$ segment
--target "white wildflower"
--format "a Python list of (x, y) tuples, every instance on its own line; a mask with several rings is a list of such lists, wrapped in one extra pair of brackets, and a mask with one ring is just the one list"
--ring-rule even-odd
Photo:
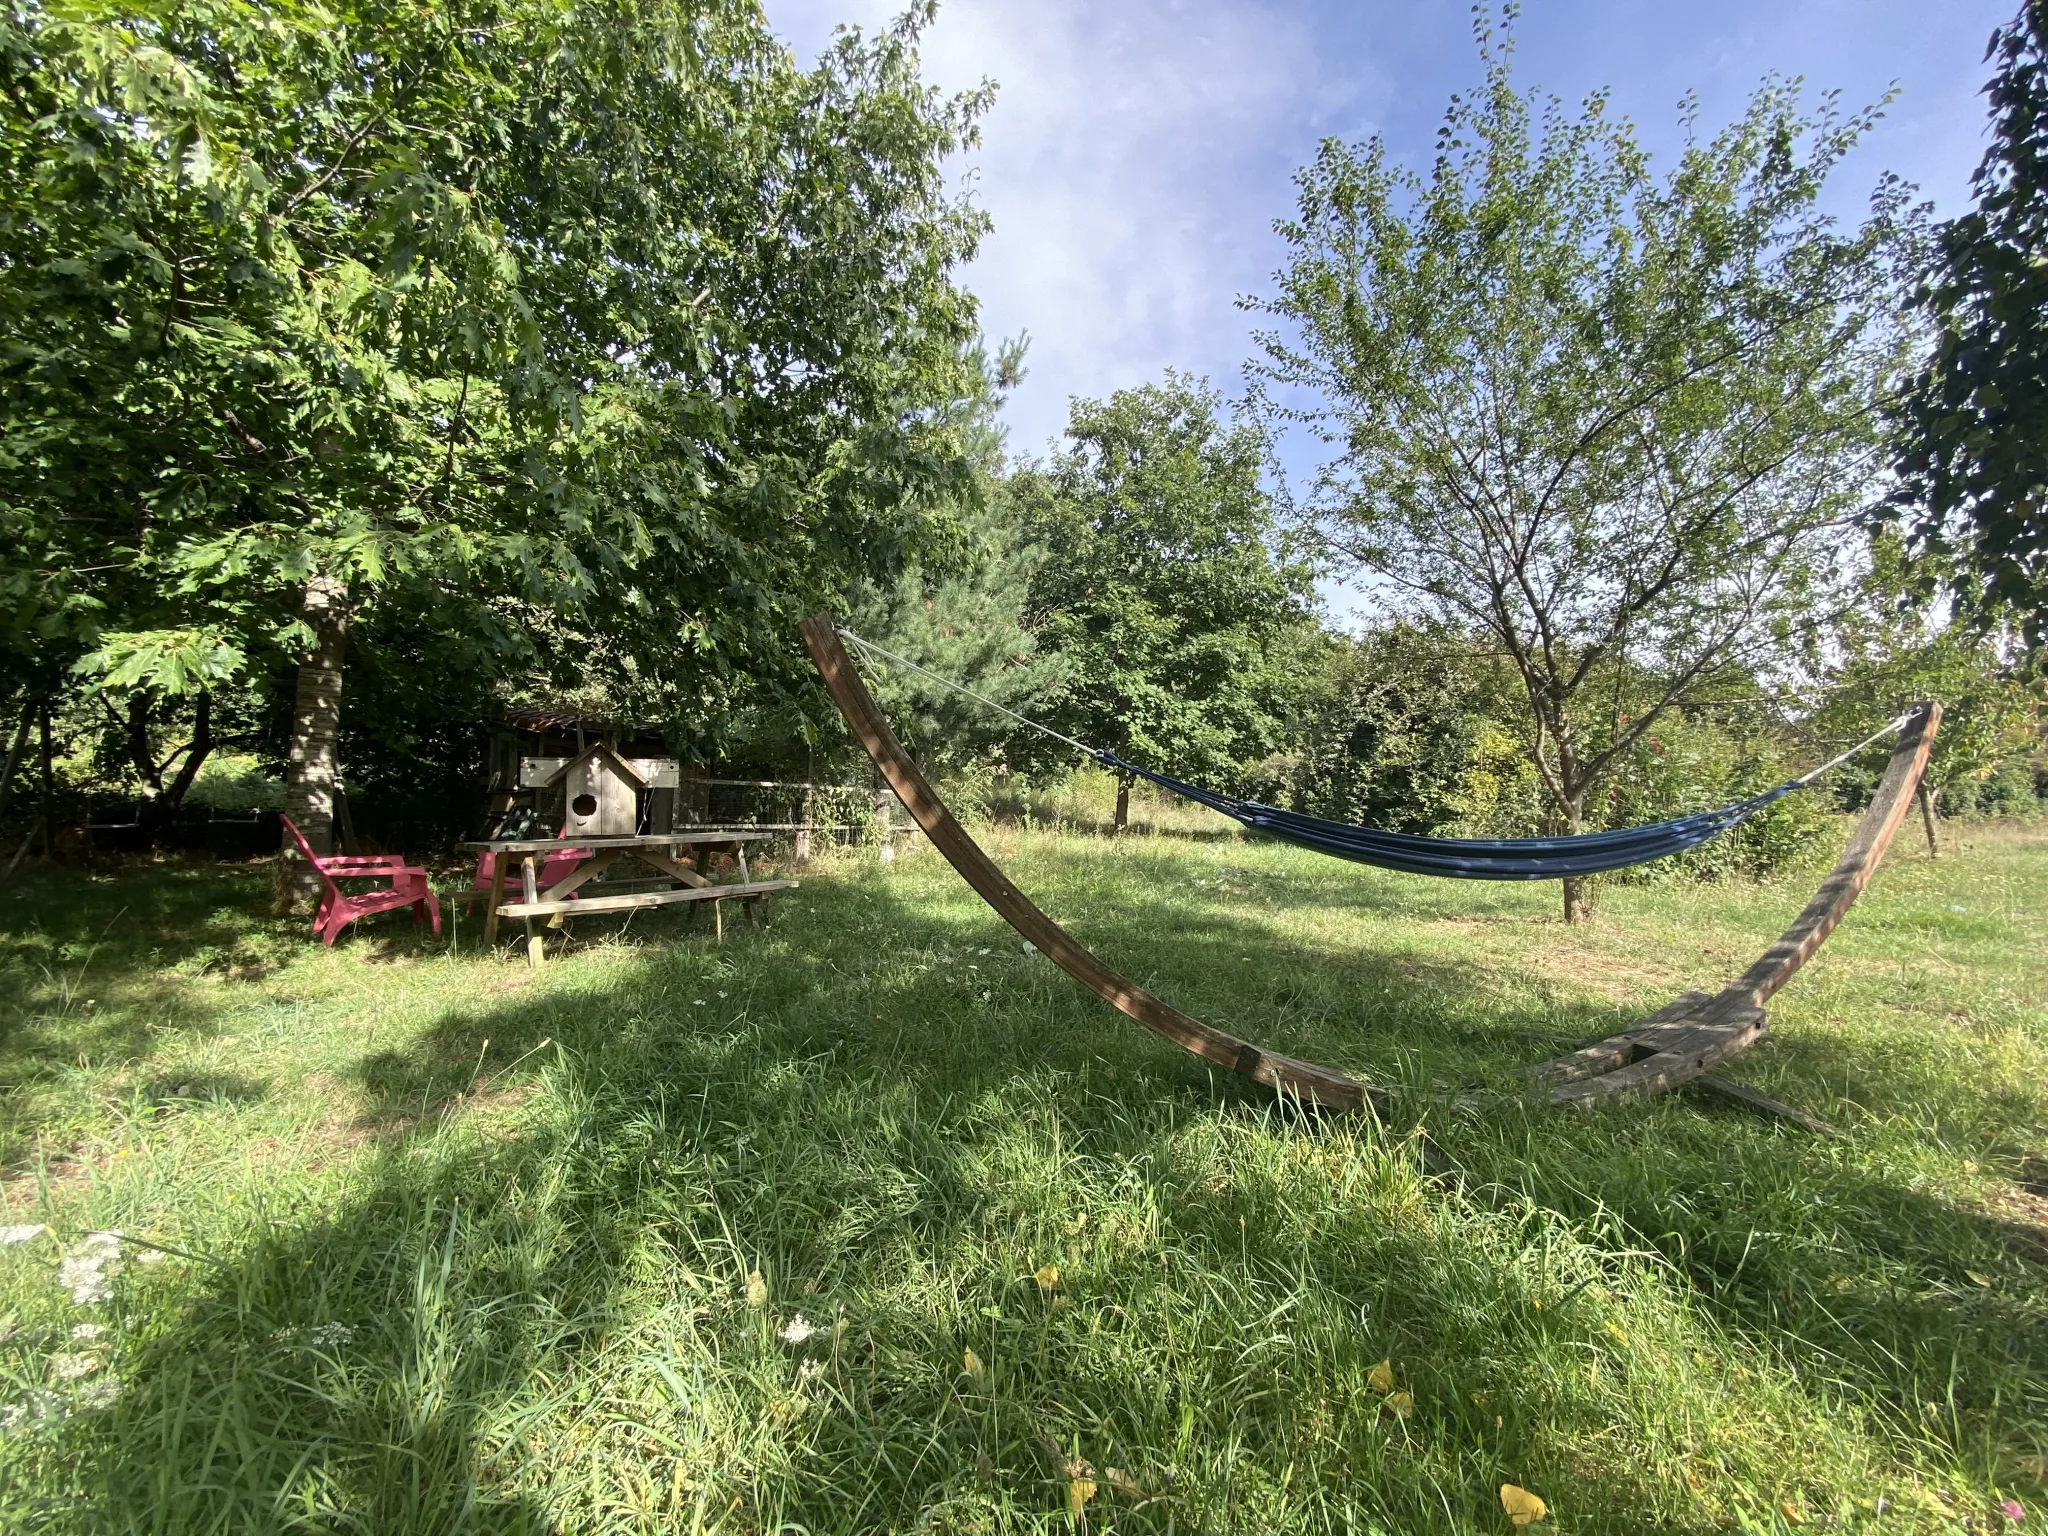
[(983, 956), (988, 956), (991, 952), (988, 947), (979, 947), (977, 953)]
[(824, 1332), (825, 1330), (813, 1324), (801, 1314), (797, 1314), (782, 1328), (780, 1336), (784, 1342), (793, 1346), (800, 1346)]
[(160, 1249), (151, 1248), (143, 1250), (138, 1256), (138, 1262), (146, 1266), (154, 1265), (164, 1262), (170, 1255)]
[(58, 1394), (46, 1392), (33, 1392), (24, 1398), (0, 1408), (0, 1434), (11, 1435), (49, 1423), (59, 1422), (69, 1416), (69, 1408)]
[(721, 989), (717, 994), (718, 998), (725, 999), (729, 996), (729, 993)]
[(0, 1246), (17, 1245), (31, 1240), (46, 1230), (45, 1224), (40, 1223), (0, 1226)]
[(344, 1323), (333, 1321), (316, 1326), (308, 1331), (307, 1340), (316, 1347), (331, 1347), (350, 1342), (354, 1336), (352, 1328)]
[(60, 1285), (70, 1290), (74, 1305), (88, 1305), (103, 1302), (111, 1298), (110, 1272), (119, 1266), (121, 1238), (116, 1232), (97, 1232), (89, 1235), (67, 1253), (60, 1265), (58, 1280)]
[(89, 1342), (104, 1336), (107, 1330), (103, 1325), (91, 1322), (74, 1325), (69, 1331), (69, 1336), (73, 1341)]
[(50, 1364), (52, 1373), (57, 1380), (63, 1381), (76, 1380), (98, 1369), (100, 1362), (93, 1356), (81, 1354), (62, 1354), (51, 1357)]
[(811, 1358), (802, 1362), (799, 1369), (799, 1382), (805, 1384), (815, 1381), (824, 1374), (825, 1364), (821, 1359)]
[(112, 1406), (121, 1396), (125, 1389), (124, 1383), (117, 1378), (104, 1377), (87, 1385), (79, 1391), (78, 1402), (81, 1409), (90, 1410), (102, 1410)]

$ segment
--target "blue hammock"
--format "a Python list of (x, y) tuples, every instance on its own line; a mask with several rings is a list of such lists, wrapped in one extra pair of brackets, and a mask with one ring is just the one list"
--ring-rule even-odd
[(1390, 832), (1311, 816), (1210, 791), (1153, 771), (1053, 730), (842, 627), (839, 635), (1090, 757), (1112, 770), (1137, 776), (1170, 792), (1225, 815), (1249, 828), (1324, 854), (1409, 873), (1454, 878), (1503, 881), (1547, 880), (1596, 874), (1661, 859), (1694, 848), (1730, 830), (1769, 805), (1802, 788), (1884, 736), (1903, 727), (1912, 715), (1905, 713), (1813, 772), (1725, 807), (1641, 827), (1563, 837), (1515, 839), (1440, 838)]
[(1175, 794), (1237, 820), (1246, 827), (1328, 855), (1415, 874), (1494, 881), (1544, 880), (1601, 873), (1663, 858), (1703, 844), (1805, 784), (1796, 779), (1729, 806), (1641, 827), (1574, 836), (1518, 839), (1480, 839), (1428, 837), (1384, 831), (1311, 816), (1213, 792), (1143, 768), (1104, 750), (1092, 749), (1092, 755), (1107, 768), (1137, 776)]

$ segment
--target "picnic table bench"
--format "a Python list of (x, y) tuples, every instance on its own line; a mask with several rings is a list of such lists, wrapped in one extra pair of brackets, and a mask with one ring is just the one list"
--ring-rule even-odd
[[(549, 927), (559, 928), (566, 916), (635, 910), (673, 904), (710, 902), (716, 935), (723, 940), (722, 903), (740, 899), (751, 921), (760, 921), (760, 904), (774, 892), (796, 888), (795, 880), (754, 880), (747, 867), (747, 845), (773, 835), (762, 831), (691, 828), (662, 834), (604, 835), (482, 840), (467, 845), (494, 854), (494, 870), (486, 906), (484, 945), (495, 944), (500, 917), (517, 917), (524, 921), (528, 964), (537, 966), (543, 955), (542, 936), (533, 923), (536, 917), (547, 917)], [(581, 895), (579, 889), (602, 873), (629, 859), (649, 867), (669, 888), (608, 895)], [(542, 894), (538, 882), (539, 865), (548, 855), (572, 849), (589, 851), (592, 856)], [(715, 884), (708, 876), (710, 862), (727, 854), (735, 859), (739, 880)], [(508, 870), (515, 861), (520, 869), (518, 899), (505, 901)]]

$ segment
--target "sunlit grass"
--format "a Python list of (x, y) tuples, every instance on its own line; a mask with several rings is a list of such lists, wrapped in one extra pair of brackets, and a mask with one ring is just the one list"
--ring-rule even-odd
[[(1773, 1007), (1773, 1033), (1733, 1073), (1843, 1127), (1826, 1141), (1683, 1094), (1586, 1118), (1451, 1105), (1752, 959), (1811, 885), (1614, 888), (1590, 928), (1557, 924), (1551, 888), (1428, 883), (1235, 840), (1061, 838), (1010, 831), (989, 839), (1021, 884), (1116, 965), (1198, 1017), (1399, 1088), (1391, 1122), (1303, 1120), (1136, 1030), (1032, 955), (930, 853), (814, 873), (767, 931), (734, 930), (721, 949), (673, 918), (584, 926), (577, 950), (540, 971), (477, 951), (474, 919), (436, 945), (393, 918), (363, 924), (332, 953), (265, 915), (262, 873), (185, 869), (26, 881), (0, 894), (0, 1152), (9, 1174), (0, 1226), (48, 1228), (0, 1248), (0, 1529), (104, 1531), (1075, 1530), (1239, 1531), (1507, 1531), (1502, 1482), (1540, 1494), (1556, 1530), (2004, 1529), (2007, 1498), (2039, 1521), (2048, 1441), (2048, 1012), (2048, 835), (1998, 830), (1936, 864), (1903, 845), (1843, 930)], [(96, 1272), (81, 1242), (103, 1229), (131, 1239)], [(1424, 1172), (1419, 1127), (1451, 1166)], [(72, 1300), (90, 1270), (109, 1299)]]

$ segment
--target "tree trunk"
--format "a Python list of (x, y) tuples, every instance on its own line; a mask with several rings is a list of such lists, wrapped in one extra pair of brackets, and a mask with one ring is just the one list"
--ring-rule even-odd
[(142, 800), (138, 815), (148, 841), (154, 846), (175, 818), (185, 796), (213, 746), (210, 694), (203, 692), (197, 696), (192, 738), (183, 750), (183, 761), (167, 789), (162, 776), (176, 752), (158, 762), (150, 736), (151, 698), (144, 692), (130, 695), (126, 726), (131, 763), (142, 785)]
[[(1574, 924), (1590, 919), (1595, 907), (1595, 883), (1592, 877), (1566, 877), (1562, 882), (1563, 919), (1568, 924)], [(1563, 814), (1565, 835), (1579, 836), (1584, 829), (1584, 800), (1582, 796), (1565, 804)]]
[[(307, 583), (302, 614), (315, 636), (313, 651), (299, 666), (285, 784), (286, 812), (318, 856), (332, 853), (335, 784), (338, 778), (337, 746), (343, 663), (350, 620), (347, 585), (331, 577), (316, 576)], [(297, 857), (288, 834), (283, 835), (273, 883), (276, 909), (281, 915), (300, 903), (316, 901), (322, 889), (318, 874)]]
[(25, 748), (35, 715), (35, 705), (29, 705), (24, 707), (11, 748), (0, 771), (0, 807), (4, 807), (5, 798), (10, 787), (18, 764)]
[(1130, 773), (1120, 772), (1117, 777), (1117, 785), (1113, 823), (1113, 835), (1122, 835), (1128, 828), (1130, 792), (1134, 778)]
[(41, 830), (43, 855), (46, 861), (52, 856), (52, 826), (54, 793), (52, 728), (49, 704), (46, 697), (39, 709), (41, 786)]

